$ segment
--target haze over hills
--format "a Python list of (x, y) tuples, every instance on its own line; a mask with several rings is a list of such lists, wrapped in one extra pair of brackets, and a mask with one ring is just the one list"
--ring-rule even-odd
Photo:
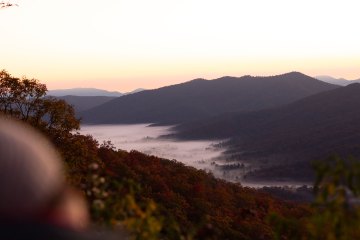
[(297, 72), (268, 77), (260, 77), (244, 76), (239, 78), (233, 77), (224, 77), (213, 80), (196, 79), (185, 83), (169, 86), (153, 90), (149, 90), (115, 99), (87, 111), (82, 112), (81, 115), (85, 123), (143, 123), (174, 124), (215, 116), (224, 112), (257, 110), (275, 107), (289, 103), (320, 92), (337, 88), (337, 86), (323, 82)]
[(141, 92), (147, 90), (143, 88), (138, 88), (130, 92), (123, 93), (123, 95), (127, 95), (136, 93)]
[(315, 78), (325, 82), (342, 86), (346, 86), (353, 83), (360, 83), (360, 79), (354, 80), (349, 80), (342, 78), (334, 78), (330, 76), (324, 75), (320, 76), (316, 76)]
[(68, 95), (66, 96), (62, 96), (56, 97), (56, 98), (65, 100), (66, 102), (74, 107), (76, 114), (80, 113), (79, 112), (87, 110), (103, 104), (107, 102), (116, 98), (117, 97), (105, 96), (78, 96)]
[(47, 95), (58, 97), (61, 96), (66, 96), (70, 95), (75, 96), (103, 96), (118, 97), (123, 95), (122, 93), (115, 91), (109, 91), (100, 89), (92, 88), (73, 88), (69, 89), (63, 89), (49, 90), (47, 93)]
[(47, 95), (56, 97), (57, 98), (65, 100), (68, 103), (73, 106), (77, 115), (82, 111), (88, 110), (92, 108), (96, 107), (116, 98), (119, 97), (140, 92), (146, 89), (139, 88), (127, 93), (122, 93), (114, 91), (113, 92), (100, 89), (90, 88), (72, 88), (74, 89), (69, 89), (49, 90)]
[(246, 113), (229, 113), (214, 118), (181, 125), (175, 128), (178, 132), (177, 138), (190, 139), (231, 138), (227, 145), (231, 149), (227, 152), (239, 160), (259, 164), (263, 169), (253, 174), (253, 177), (267, 179), (293, 179), (310, 180), (312, 176), (310, 165), (311, 161), (325, 158), (332, 154), (360, 156), (360, 84), (356, 83), (347, 86), (313, 95), (282, 107)]
[(101, 89), (93, 88), (72, 88), (70, 89), (60, 89), (48, 90), (47, 95), (58, 97), (61, 96), (102, 96), (115, 97), (119, 97), (125, 95), (127, 95), (140, 92), (146, 90), (142, 88), (138, 88), (130, 92), (123, 93), (116, 91), (109, 91)]

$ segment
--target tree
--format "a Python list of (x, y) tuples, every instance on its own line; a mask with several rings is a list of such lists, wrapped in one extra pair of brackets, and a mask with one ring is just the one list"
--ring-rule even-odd
[(337, 240), (360, 239), (360, 228), (359, 230), (360, 218), (360, 163), (354, 159), (342, 159), (337, 156), (332, 156), (323, 161), (315, 162), (314, 166), (317, 175), (314, 187), (315, 199), (311, 206), (311, 213), (308, 217), (301, 219), (284, 218), (275, 214), (271, 216), (270, 220), (276, 230), (274, 239), (289, 239), (284, 236), (291, 236), (291, 239), (306, 240)]
[(8, 73), (4, 69), (0, 73), (0, 110), (5, 114), (7, 114), (25, 121), (28, 121), (31, 116), (37, 109), (43, 100), (42, 99), (46, 94), (47, 89), (44, 84), (40, 84), (37, 80), (33, 79), (29, 79), (23, 78), (21, 79), (13, 77)]
[(360, 232), (359, 228), (360, 220), (360, 207), (359, 203), (360, 191), (360, 163), (354, 159), (342, 159), (337, 156), (331, 156), (324, 161), (314, 164), (317, 174), (317, 178), (314, 186), (316, 197), (313, 206), (315, 210), (307, 225), (311, 239), (322, 239), (326, 240), (335, 239), (343, 240), (360, 238)]
[(79, 119), (76, 119), (73, 107), (67, 104), (65, 101), (50, 97), (46, 97), (47, 88), (45, 84), (41, 84), (38, 80), (24, 77), (20, 79), (12, 76), (3, 69), (0, 73), (0, 113), (29, 123), (42, 131), (54, 139), (59, 138), (70, 133), (71, 131), (79, 129), (80, 123)]
[[(0, 73), (0, 114), (26, 122), (39, 129), (47, 135), (63, 158), (68, 173), (67, 178), (68, 182), (82, 190), (86, 196), (90, 206), (93, 219), (99, 224), (108, 224), (112, 226), (117, 226), (121, 223), (138, 239), (158, 239), (162, 228), (162, 220), (154, 200), (139, 201), (135, 196), (135, 191), (139, 191), (139, 184), (124, 180), (118, 182), (118, 177), (112, 177), (105, 165), (106, 159), (102, 159), (99, 155), (109, 157), (116, 152), (110, 142), (105, 142), (100, 149), (97, 141), (91, 136), (85, 136), (73, 131), (79, 129), (80, 120), (76, 119), (73, 107), (62, 100), (46, 96), (47, 88), (36, 79), (20, 78), (13, 77), (3, 69)], [(118, 157), (114, 160), (119, 161)]]

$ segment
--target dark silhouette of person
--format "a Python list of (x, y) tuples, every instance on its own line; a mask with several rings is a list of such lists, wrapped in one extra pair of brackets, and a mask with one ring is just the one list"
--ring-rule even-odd
[(12, 240), (29, 239), (49, 239), (53, 240), (62, 239), (110, 239), (101, 237), (88, 230), (89, 220), (88, 209), (82, 194), (67, 186), (65, 182), (64, 172), (61, 159), (59, 155), (51, 144), (41, 135), (33, 129), (15, 120), (11, 120), (0, 117), (0, 239)]

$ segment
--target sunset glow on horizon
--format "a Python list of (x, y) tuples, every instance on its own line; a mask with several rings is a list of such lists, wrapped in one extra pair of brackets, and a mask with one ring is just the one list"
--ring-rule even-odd
[(81, 87), (93, 87), (124, 92), (139, 88), (151, 89), (199, 78), (213, 79), (224, 76), (261, 75), (275, 75), (297, 70), (311, 76), (328, 75), (338, 78), (356, 79), (360, 78), (360, 34), (358, 30), (358, 2), (354, 0), (335, 1), (311, 0), (296, 1), (276, 0), (272, 1), (266, 0), (206, 0), (105, 0), (101, 1), (83, 0), (72, 1), (68, 0), (19, 0), (14, 2), (20, 6), (0, 9), (0, 69), (5, 69), (16, 76), (34, 77), (47, 84), (49, 89)]

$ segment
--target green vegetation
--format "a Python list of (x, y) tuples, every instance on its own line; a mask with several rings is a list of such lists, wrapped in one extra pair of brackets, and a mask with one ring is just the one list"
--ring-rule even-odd
[[(360, 231), (359, 227), (360, 221), (360, 207), (359, 203), (360, 185), (360, 163), (354, 159), (346, 160), (340, 159), (337, 155), (324, 160), (313, 165), (317, 173), (317, 177), (314, 188), (316, 200), (312, 203), (310, 210), (312, 214), (305, 218), (301, 219), (279, 217), (276, 213), (269, 218), (276, 230), (273, 238), (278, 239), (321, 240), (339, 240), (360, 239)], [(285, 237), (290, 235), (291, 238)]]
[(317, 180), (315, 185), (316, 195), (316, 199), (313, 205), (315, 212), (307, 225), (311, 239), (336, 239), (340, 240), (351, 239), (360, 239), (360, 228), (359, 230), (360, 218), (359, 198), (360, 190), (360, 163), (352, 159), (348, 161), (335, 156), (328, 159), (315, 165), (317, 172)]

